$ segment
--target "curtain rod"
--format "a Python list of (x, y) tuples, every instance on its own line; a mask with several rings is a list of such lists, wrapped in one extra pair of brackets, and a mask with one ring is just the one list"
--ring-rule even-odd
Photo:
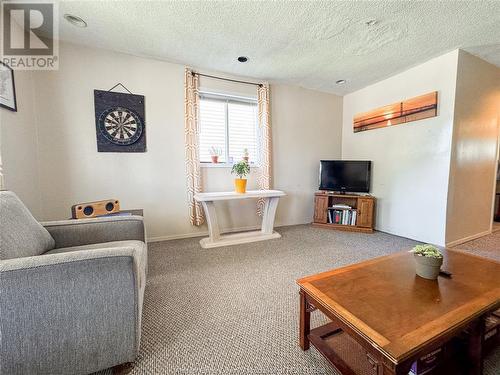
[(215, 76), (204, 74), (196, 72), (193, 71), (192, 73), (197, 75), (200, 76), (217, 79), (222, 80), (239, 83), (246, 84), (255, 85), (260, 87), (264, 84), (251, 82), (231, 79)]

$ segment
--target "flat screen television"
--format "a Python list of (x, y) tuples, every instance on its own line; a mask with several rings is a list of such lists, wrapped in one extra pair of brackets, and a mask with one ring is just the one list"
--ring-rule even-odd
[(370, 189), (371, 167), (371, 161), (358, 161), (336, 160), (320, 160), (320, 190), (327, 190), (343, 192), (361, 192), (368, 193)]

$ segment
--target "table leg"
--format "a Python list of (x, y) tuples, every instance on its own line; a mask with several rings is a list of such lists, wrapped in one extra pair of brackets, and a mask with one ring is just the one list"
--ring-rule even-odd
[(485, 324), (484, 318), (480, 318), (473, 324), (470, 330), (468, 345), (468, 375), (483, 375), (483, 347)]
[(273, 232), (274, 223), (277, 206), (279, 201), (279, 197), (273, 197), (269, 198), (265, 198), (265, 203), (263, 213), (262, 225), (261, 229), (262, 233), (267, 234), (272, 234)]
[(310, 343), (308, 337), (310, 330), (310, 314), (311, 314), (307, 300), (305, 292), (302, 290), (300, 290), (300, 312), (299, 335), (299, 345), (304, 351), (309, 349)]
[(215, 241), (220, 239), (220, 232), (215, 206), (213, 201), (203, 201), (202, 203), (206, 216), (207, 223), (208, 227), (210, 241)]

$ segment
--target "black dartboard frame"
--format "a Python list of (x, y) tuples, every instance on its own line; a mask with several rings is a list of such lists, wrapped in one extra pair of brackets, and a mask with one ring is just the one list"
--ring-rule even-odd
[(96, 127), (97, 146), (98, 152), (146, 152), (145, 106), (145, 97), (141, 95), (130, 94), (98, 90), (94, 90), (95, 117)]

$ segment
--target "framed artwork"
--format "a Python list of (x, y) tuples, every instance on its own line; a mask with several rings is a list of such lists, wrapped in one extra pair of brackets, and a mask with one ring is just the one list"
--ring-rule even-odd
[(14, 75), (13, 69), (7, 65), (0, 61), (0, 106), (15, 112), (17, 112), (17, 108), (15, 88)]
[(438, 92), (432, 92), (427, 94), (409, 99), (369, 111), (369, 112), (357, 114), (354, 118), (353, 125), (353, 130), (355, 133), (379, 128), (392, 126), (437, 116), (438, 96)]
[(94, 90), (95, 117), (97, 144), (98, 152), (146, 152), (145, 104), (145, 96), (139, 95), (108, 91)]

